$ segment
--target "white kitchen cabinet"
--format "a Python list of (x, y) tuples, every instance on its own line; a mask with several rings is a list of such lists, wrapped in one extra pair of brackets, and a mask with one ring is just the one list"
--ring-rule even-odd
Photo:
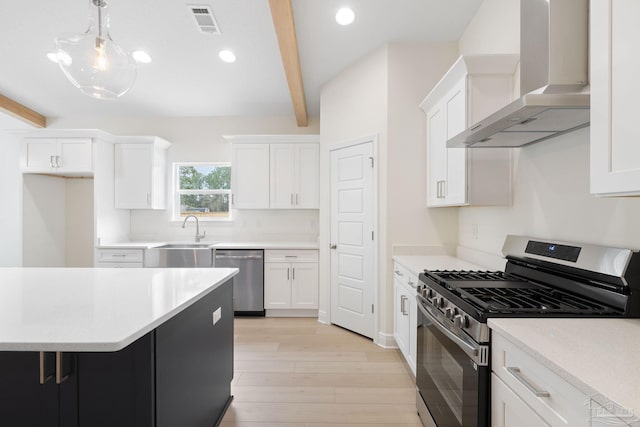
[(317, 312), (318, 306), (318, 250), (298, 250), (294, 251), (282, 250), (265, 250), (264, 277), (264, 303), (265, 309), (312, 310)]
[(510, 102), (513, 97), (513, 76), (519, 57), (512, 55), (482, 55), (468, 56), (461, 56), (419, 106), (426, 113), (427, 139), (427, 207), (478, 205), (506, 205), (511, 203), (511, 150), (507, 148), (473, 149), (445, 147), (447, 140), (453, 137)]
[(314, 143), (305, 143), (303, 144), (270, 144), (270, 208), (303, 209), (319, 209), (319, 145)]
[(232, 169), (231, 174), (232, 206), (236, 209), (265, 209), (269, 208), (269, 144), (242, 144), (232, 144)]
[(141, 137), (137, 138), (125, 139), (124, 142), (115, 144), (115, 207), (119, 209), (166, 209), (166, 153), (171, 143), (157, 137)]
[(95, 267), (110, 268), (139, 268), (143, 267), (143, 249), (96, 249), (96, 258)]
[(40, 173), (70, 175), (84, 175), (93, 173), (93, 145), (92, 138), (82, 138), (28, 137), (23, 139), (22, 149), (23, 147), (23, 172), (28, 173)]
[(394, 262), (394, 338), (397, 344), (414, 375), (416, 373), (417, 343), (417, 312), (416, 291), (414, 287), (418, 280), (416, 276), (397, 262)]
[(637, 114), (637, 100), (640, 95), (640, 81), (637, 77), (637, 71), (640, 67), (640, 57), (637, 53), (637, 41), (640, 36), (640, 27), (637, 22), (640, 15), (640, 3), (636, 0), (590, 0), (590, 75), (591, 97), (590, 142), (590, 191), (594, 194), (606, 196), (619, 196), (640, 195), (640, 127), (636, 126)]
[(237, 209), (319, 209), (319, 135), (233, 135), (223, 137), (232, 144), (232, 206)]
[[(492, 334), (492, 378), (492, 386), (498, 385), (492, 389), (492, 426), (546, 425), (556, 427), (564, 426), (581, 427), (589, 427), (589, 397), (494, 330)], [(533, 412), (542, 423), (527, 424), (530, 413)], [(519, 411), (527, 407), (531, 410), (525, 413)], [(521, 400), (522, 404), (517, 403), (516, 398)], [(506, 390), (511, 391), (513, 396), (509, 395)]]
[(492, 389), (491, 404), (491, 427), (545, 427), (550, 425), (541, 418), (517, 395), (494, 374), (491, 374), (491, 385)]

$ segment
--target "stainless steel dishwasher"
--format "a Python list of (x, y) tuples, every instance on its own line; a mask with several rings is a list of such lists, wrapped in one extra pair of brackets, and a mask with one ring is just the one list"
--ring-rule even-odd
[(237, 315), (251, 315), (264, 316), (264, 250), (215, 249), (214, 267), (227, 268), (239, 268), (239, 274), (233, 278), (234, 283), (233, 287), (234, 313)]

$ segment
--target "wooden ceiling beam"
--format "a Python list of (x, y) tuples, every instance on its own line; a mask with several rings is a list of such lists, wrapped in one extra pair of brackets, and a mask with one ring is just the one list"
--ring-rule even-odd
[(297, 124), (300, 128), (308, 126), (308, 120), (306, 103), (296, 33), (291, 0), (269, 0), (272, 16), (281, 54)]
[(13, 117), (39, 128), (46, 128), (46, 117), (5, 96), (0, 93), (0, 111), (6, 112)]

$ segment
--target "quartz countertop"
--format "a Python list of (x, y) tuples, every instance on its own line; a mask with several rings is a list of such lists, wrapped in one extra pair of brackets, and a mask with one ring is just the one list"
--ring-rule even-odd
[[(201, 241), (196, 244), (208, 245), (212, 248), (225, 249), (314, 249), (318, 250), (318, 243), (315, 241), (255, 241), (251, 242), (247, 241), (239, 242), (215, 242)], [(182, 244), (184, 243), (193, 244), (197, 243), (193, 241), (181, 241), (177, 242), (169, 241), (163, 241), (161, 242), (117, 242), (97, 245), (97, 249), (144, 249), (153, 248), (169, 244)]]
[(397, 256), (393, 256), (393, 260), (397, 262), (417, 276), (426, 269), (431, 270), (486, 270), (486, 268), (452, 256), (441, 255), (431, 256), (407, 256), (399, 255)]
[(237, 274), (238, 270), (233, 268), (187, 268), (181, 269), (149, 268), (0, 268), (0, 351), (117, 351), (125, 347), (182, 311)]
[(638, 373), (640, 369), (640, 319), (579, 319), (575, 318), (551, 319), (529, 319), (492, 318), (487, 321), (491, 329), (503, 336), (601, 405), (607, 408), (615, 407), (617, 413), (632, 413), (636, 415), (623, 419), (631, 425), (640, 425), (640, 389)]

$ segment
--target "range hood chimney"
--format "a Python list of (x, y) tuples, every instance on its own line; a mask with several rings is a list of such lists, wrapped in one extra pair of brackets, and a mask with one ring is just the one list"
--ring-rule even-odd
[(448, 148), (518, 147), (557, 136), (588, 125), (590, 120), (590, 98), (588, 82), (588, 0), (520, 0), (521, 30), (520, 75), (521, 97), (447, 141)]

